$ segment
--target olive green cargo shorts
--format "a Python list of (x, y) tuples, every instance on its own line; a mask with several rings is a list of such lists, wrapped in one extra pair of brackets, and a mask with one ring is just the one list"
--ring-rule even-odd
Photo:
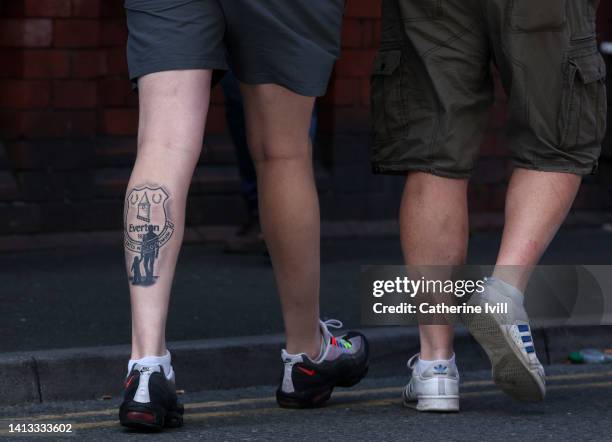
[(127, 55), (130, 77), (134, 83), (142, 76), (161, 71), (191, 69), (210, 69), (225, 70), (229, 65), (240, 81), (249, 84), (276, 83), (304, 96), (317, 96), (324, 95), (336, 59), (339, 55), (341, 31), (345, 0), (125, 0), (128, 29)]
[(451, 178), (467, 178), (472, 172), (486, 125), (490, 118), (495, 93), (491, 62), (496, 65), (509, 100), (507, 120), (508, 140), (516, 166), (536, 170), (589, 174), (596, 170), (606, 123), (606, 67), (597, 49), (595, 22), (598, 0), (383, 0), (381, 48), (375, 60), (372, 78), (372, 100), (374, 133), (373, 168), (376, 173), (402, 173), (420, 171)]

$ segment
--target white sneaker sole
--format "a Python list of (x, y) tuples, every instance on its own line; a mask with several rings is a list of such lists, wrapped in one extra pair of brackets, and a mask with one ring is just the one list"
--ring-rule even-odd
[(403, 407), (409, 408), (424, 412), (439, 412), (446, 413), (459, 411), (459, 396), (419, 396), (418, 401), (410, 401), (403, 396)]
[(479, 314), (467, 315), (464, 320), (466, 326), (473, 336), (483, 348), (491, 361), (493, 378), (496, 385), (507, 394), (516, 399), (524, 401), (535, 402), (543, 401), (545, 396), (545, 383), (536, 370), (529, 367), (521, 352), (513, 343), (505, 328), (498, 323), (492, 314)]
[(413, 410), (433, 412), (444, 413), (456, 413), (459, 409), (459, 396), (455, 395), (448, 395), (444, 396), (440, 395), (434, 396), (419, 396), (417, 401), (406, 398), (406, 391), (402, 390), (402, 405), (407, 408), (412, 408)]

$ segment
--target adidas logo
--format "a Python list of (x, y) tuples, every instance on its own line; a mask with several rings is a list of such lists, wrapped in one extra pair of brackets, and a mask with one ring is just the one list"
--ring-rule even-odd
[(433, 368), (434, 374), (438, 375), (442, 375), (447, 374), (448, 368), (447, 366), (440, 364), (434, 367)]

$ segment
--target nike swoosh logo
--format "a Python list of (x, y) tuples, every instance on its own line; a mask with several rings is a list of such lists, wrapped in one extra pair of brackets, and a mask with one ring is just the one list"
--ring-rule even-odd
[(299, 366), (297, 368), (301, 371), (309, 376), (314, 376), (316, 372), (313, 370), (307, 369), (303, 367)]

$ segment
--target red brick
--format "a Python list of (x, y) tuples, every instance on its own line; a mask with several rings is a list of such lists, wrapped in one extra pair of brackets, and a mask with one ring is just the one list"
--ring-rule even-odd
[(117, 18), (104, 21), (101, 26), (101, 40), (103, 46), (119, 46), (124, 47), (126, 43), (128, 34), (125, 18)]
[(70, 0), (25, 0), (25, 15), (33, 17), (69, 17), (71, 12), (71, 7)]
[(95, 47), (99, 45), (100, 41), (100, 35), (99, 22), (96, 20), (81, 19), (73, 20), (67, 20), (62, 19), (54, 21), (53, 43), (55, 47)]
[(138, 110), (134, 109), (108, 109), (103, 112), (103, 132), (107, 135), (125, 136), (130, 135), (134, 135), (137, 133), (138, 121)]
[(72, 0), (72, 17), (99, 17), (101, 13), (101, 0)]
[(87, 50), (75, 51), (72, 53), (71, 70), (71, 77), (76, 78), (95, 78), (106, 74), (106, 54), (100, 50), (92, 49), (94, 50)]
[(125, 15), (124, 4), (124, 0), (104, 0), (101, 4), (101, 15), (104, 17), (122, 17)]
[(373, 49), (369, 49), (365, 50), (344, 50), (336, 66), (337, 74), (341, 77), (358, 77), (360, 76), (369, 77), (371, 72), (374, 57), (377, 51)]
[(128, 73), (127, 61), (125, 47), (119, 47), (106, 50), (106, 55), (107, 75), (123, 75)]
[(360, 18), (377, 18), (381, 16), (381, 0), (349, 0), (347, 4), (346, 15), (347, 17)]
[(4, 19), (0, 21), (0, 46), (25, 47), (45, 47), (51, 45), (53, 34), (53, 28), (51, 19)]
[(96, 116), (95, 111), (68, 111), (49, 110), (43, 111), (24, 112), (24, 133), (30, 138), (56, 138), (71, 137), (73, 138), (94, 136), (96, 132)]
[(23, 74), (24, 78), (62, 78), (68, 76), (70, 67), (70, 59), (69, 55), (66, 51), (50, 49), (34, 49), (30, 50), (25, 50), (23, 54)]
[(363, 41), (363, 34), (362, 23), (357, 19), (345, 19), (344, 21), (342, 33), (342, 44), (343, 48), (358, 48), (362, 47)]
[(129, 82), (130, 88), (130, 93), (126, 95), (125, 100), (125, 104), (127, 107), (131, 107), (138, 108), (139, 104), (138, 92), (132, 89), (132, 84), (133, 83)]
[(380, 46), (382, 30), (381, 25), (381, 20), (376, 20), (372, 22), (373, 29), (372, 32), (372, 42), (370, 47), (377, 48)]
[(68, 81), (57, 81), (53, 83), (53, 103), (55, 108), (91, 108), (97, 106), (97, 85), (96, 81), (87, 81), (72, 80)]
[(507, 108), (506, 104), (502, 101), (497, 101), (492, 107), (490, 111), (489, 122), (489, 129), (501, 129), (506, 126), (507, 118)]
[(225, 103), (225, 96), (224, 96), (222, 87), (218, 86), (218, 87), (213, 88), (211, 92), (211, 104), (217, 104), (221, 105)]
[(98, 86), (100, 103), (101, 105), (111, 107), (122, 107), (132, 100), (130, 100), (130, 95), (135, 95), (132, 91), (130, 83), (127, 79), (121, 78), (106, 78), (99, 82)]
[(5, 17), (25, 17), (25, 4), (23, 0), (18, 1), (0, 1), (0, 16)]
[(367, 107), (369, 107), (371, 102), (371, 87), (370, 78), (362, 78), (361, 81), (361, 105)]
[(210, 134), (218, 134), (225, 133), (227, 130), (225, 115), (225, 110), (224, 106), (218, 105), (212, 105), (209, 109), (206, 125), (206, 132)]
[(5, 48), (0, 50), (0, 66), (3, 66), (0, 69), (0, 77), (21, 77), (23, 68), (23, 51), (19, 49), (13, 48)]
[(361, 90), (360, 85), (360, 79), (356, 78), (339, 78), (334, 82), (333, 89), (334, 105), (339, 106), (356, 105), (360, 100), (360, 94)]
[(361, 24), (362, 47), (367, 48), (373, 48), (378, 49), (373, 44), (374, 40), (375, 40), (373, 36), (375, 23), (373, 20), (364, 20)]
[(0, 109), (0, 138), (5, 139), (14, 139), (20, 137), (24, 131), (24, 117), (23, 112), (12, 110), (14, 109), (6, 110)]
[(608, 1), (600, 2), (598, 13), (598, 20), (597, 24), (599, 33), (602, 40), (608, 40), (612, 39), (612, 3)]
[(29, 80), (7, 80), (0, 80), (0, 107), (16, 108), (21, 109), (44, 107), (48, 105), (50, 100), (49, 85), (47, 81)]
[(481, 155), (486, 156), (506, 156), (509, 152), (507, 144), (507, 139), (503, 131), (493, 131), (489, 130), (485, 135), (484, 139), (481, 145), (480, 151)]
[(362, 107), (353, 106), (355, 107), (339, 107), (334, 109), (334, 130), (343, 131), (352, 131), (356, 128), (365, 128), (370, 127), (371, 122), (369, 109)]

